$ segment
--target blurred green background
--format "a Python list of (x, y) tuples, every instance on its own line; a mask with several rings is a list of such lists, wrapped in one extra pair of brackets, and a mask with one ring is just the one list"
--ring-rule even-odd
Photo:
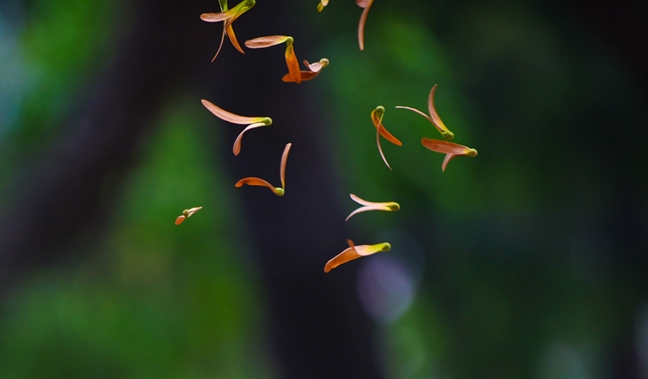
[[(646, 15), (646, 3), (634, 2), (581, 9), (578, 3), (529, 1), (441, 2), (433, 1), (389, 2), (376, 0), (368, 16), (364, 52), (358, 51), (356, 29), (361, 10), (350, 0), (333, 0), (321, 14), (316, 12), (317, 1), (289, 2), (285, 16), (299, 20), (299, 31), (255, 29), (267, 34), (291, 33), (310, 62), (326, 56), (332, 63), (314, 80), (295, 88), (310, 97), (327, 138), (321, 142), (334, 176), (334, 196), (343, 212), (355, 210), (349, 192), (371, 201), (398, 201), (402, 209), (396, 213), (363, 213), (349, 220), (347, 237), (360, 244), (390, 241), (394, 250), (343, 265), (322, 280), (336, 281), (335, 271), (353, 271), (354, 294), (372, 323), (371, 355), (379, 376), (391, 378), (648, 378), (648, 109), (644, 60), (647, 44), (640, 19)], [(241, 192), (268, 195), (261, 189), (232, 187), (240, 177), (233, 177), (213, 145), (230, 146), (230, 125), (213, 118), (197, 102), (206, 95), (188, 85), (160, 105), (151, 127), (142, 136), (122, 181), (103, 178), (109, 211), (88, 218), (103, 220), (90, 232), (65, 235), (46, 263), (5, 266), (0, 321), (0, 378), (131, 378), (284, 377), (271, 343), (268, 296), (242, 207)], [(109, 68), (137, 18), (126, 1), (32, 0), (2, 2), (0, 24), (0, 188), (1, 212), (6, 216), (25, 185), (24, 173), (49, 154), (87, 105), (87, 95)], [(442, 156), (422, 148), (420, 137), (441, 138), (424, 118), (394, 106), (405, 105), (425, 111), (428, 92), (436, 84), (436, 110), (455, 135), (455, 142), (478, 149), (477, 158), (456, 157), (442, 174)], [(385, 125), (404, 145), (381, 144), (394, 171), (389, 171), (379, 158), (369, 114), (378, 104), (386, 107)], [(176, 228), (172, 223), (183, 209), (201, 205), (205, 208)], [(235, 24), (240, 41), (259, 36), (246, 32), (246, 13)], [(226, 40), (223, 54), (209, 70), (236, 54)], [(278, 153), (270, 171), (266, 179), (277, 184)], [(221, 25), (205, 25), (216, 41)], [(341, 238), (330, 258), (347, 247)], [(263, 3), (248, 12), (262, 18)], [(255, 50), (236, 59), (255, 59)], [(291, 196), (290, 162), (286, 197)], [(264, 52), (282, 59), (280, 49)], [(325, 260), (310, 275), (321, 275)], [(217, 12), (217, 1), (203, 12)], [(597, 23), (601, 14), (617, 15)], [(178, 30), (179, 39), (192, 38)]]

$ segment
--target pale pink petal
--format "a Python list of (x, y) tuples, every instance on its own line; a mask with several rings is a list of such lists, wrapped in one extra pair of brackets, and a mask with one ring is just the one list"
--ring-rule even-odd
[(358, 196), (354, 194), (350, 194), (350, 198), (357, 203), (366, 206), (370, 206), (375, 204), (374, 202), (370, 202), (362, 199), (358, 197)]
[(214, 62), (221, 50), (224, 43), (225, 35), (226, 35), (227, 25), (224, 25), (222, 34), (218, 49), (211, 61), (212, 62)]
[(236, 15), (237, 10), (233, 8), (233, 9), (230, 10), (225, 12), (215, 13), (204, 13), (200, 15), (201, 20), (208, 22), (218, 22), (230, 19)]
[(374, 0), (357, 0), (357, 4), (364, 9), (361, 15), (358, 28), (358, 41), (360, 50), (364, 50), (364, 29), (369, 10), (373, 1)]
[(273, 35), (271, 36), (265, 36), (252, 39), (245, 41), (245, 45), (249, 48), (257, 49), (260, 48), (265, 48), (277, 45), (285, 42), (293, 38), (289, 36), (279, 35)]
[(226, 111), (207, 100), (203, 99), (202, 98), (201, 102), (210, 112), (222, 120), (237, 124), (250, 124), (260, 122), (268, 123), (270, 119), (265, 117), (247, 117), (234, 114), (230, 112)]
[(440, 153), (459, 155), (467, 155), (474, 151), (474, 155), (476, 155), (476, 150), (469, 148), (466, 146), (443, 140), (432, 139), (426, 138), (422, 138), (421, 141), (422, 145), (428, 149)]
[(378, 127), (376, 135), (376, 139), (379, 152), (384, 162), (391, 171), (392, 169), (387, 161), (385, 156), (381, 147), (380, 140), (380, 130), (383, 129), (384, 129), (381, 123)]
[(306, 60), (303, 61), (305, 65), (309, 68), (310, 71), (315, 72), (319, 72), (322, 68), (326, 67), (330, 64), (329, 63), (328, 59), (324, 58), (321, 59), (321, 60), (312, 64), (311, 64)]
[(285, 191), (285, 173), (288, 156), (290, 149), (292, 145), (291, 143), (288, 143), (285, 147), (281, 160), (280, 172), (280, 176), (282, 185), (282, 187)]
[(263, 126), (267, 126), (263, 123), (255, 123), (246, 127), (237, 137), (234, 143), (233, 148), (233, 152), (235, 156), (239, 155), (241, 148), (242, 138), (245, 132), (251, 129), (258, 128)]
[(446, 167), (450, 160), (457, 156), (457, 155), (448, 153), (445, 157), (442, 164), (442, 171), (444, 172), (446, 168)]
[(363, 206), (353, 211), (349, 214), (345, 220), (346, 221), (347, 221), (354, 215), (358, 213), (376, 210), (385, 210), (381, 207), (375, 206)]

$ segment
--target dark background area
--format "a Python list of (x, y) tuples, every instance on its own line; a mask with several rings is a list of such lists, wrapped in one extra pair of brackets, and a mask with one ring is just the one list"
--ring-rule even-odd
[[(367, 22), (364, 52), (357, 48), (356, 28), (361, 11), (351, 0), (334, 0), (319, 14), (316, 1), (261, 1), (233, 23), (240, 42), (263, 35), (293, 35), (298, 59), (332, 61), (316, 79), (297, 85), (280, 81), (286, 70), (282, 46), (238, 53), (227, 40), (216, 62), (211, 63), (223, 26), (199, 20), (200, 13), (218, 11), (218, 1), (4, 1), (0, 7), (0, 295), (0, 377), (347, 377), (648, 378), (648, 159), (647, 6), (645, 2), (425, 1), (373, 3)], [(400, 104), (426, 110), (427, 94), (436, 83), (436, 109), (459, 143), (478, 149), (476, 158), (457, 157), (441, 173), (442, 156), (422, 148), (420, 137), (441, 138), (425, 118), (393, 107)], [(199, 104), (203, 98), (240, 115), (273, 117), (273, 125), (247, 132), (240, 156), (232, 156), (231, 145), (242, 127), (218, 120)], [(357, 244), (392, 243), (392, 251), (354, 261), (323, 274), (324, 263), (345, 248), (348, 237)], [(265, 188), (232, 186), (241, 177), (258, 176), (278, 186), (280, 153), (287, 142), (294, 143), (288, 160), (286, 195), (278, 198)], [(378, 104), (386, 107), (384, 126), (404, 143), (401, 148), (382, 141), (392, 172), (380, 160), (369, 114)], [(348, 198), (349, 192), (371, 201), (398, 201), (402, 209), (398, 213), (371, 212), (344, 219), (357, 205)], [(183, 209), (203, 205), (203, 209), (177, 227), (172, 224)]]

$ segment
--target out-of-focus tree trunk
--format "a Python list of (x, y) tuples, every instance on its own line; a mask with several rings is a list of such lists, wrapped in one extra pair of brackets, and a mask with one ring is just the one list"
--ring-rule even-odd
[[(173, 90), (196, 87), (196, 107), (201, 97), (220, 101), (243, 114), (270, 115), (276, 123), (265, 134), (265, 141), (246, 140), (242, 153), (235, 160), (231, 157), (229, 141), (216, 150), (231, 169), (231, 176), (248, 176), (263, 172), (277, 172), (283, 147), (288, 141), (293, 143), (287, 170), (287, 194), (281, 199), (254, 191), (241, 191), (251, 238), (269, 301), (273, 353), (284, 377), (379, 377), (372, 360), (371, 331), (368, 319), (358, 304), (352, 270), (326, 277), (322, 271), (324, 262), (344, 247), (343, 216), (336, 205), (334, 193), (335, 179), (330, 166), (332, 150), (327, 144), (321, 113), (306, 86), (281, 83), (283, 51), (271, 51), (278, 59), (266, 64), (250, 50), (244, 57), (227, 45), (214, 64), (209, 63), (220, 37), (221, 25), (204, 23), (199, 20), (200, 13), (219, 11), (216, 1), (189, 2), (140, 0), (133, 3), (133, 27), (124, 33), (116, 58), (94, 88), (87, 90), (92, 94), (81, 112), (70, 117), (70, 127), (50, 151), (15, 184), (11, 205), (2, 210), (0, 221), (0, 273), (4, 294), (28, 269), (60, 261), (65, 247), (94, 229), (100, 228), (120, 185), (137, 159), (137, 150)], [(234, 26), (246, 24), (247, 29), (236, 30), (241, 40), (269, 34), (292, 34), (299, 40), (302, 25), (293, 22), (292, 1), (259, 4), (249, 12), (249, 23), (238, 21)], [(307, 53), (307, 47), (296, 44), (297, 49)]]

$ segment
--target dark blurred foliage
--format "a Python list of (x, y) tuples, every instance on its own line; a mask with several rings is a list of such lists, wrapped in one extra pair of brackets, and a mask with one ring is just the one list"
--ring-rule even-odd
[[(298, 85), (283, 83), (283, 46), (237, 53), (228, 41), (214, 64), (209, 62), (217, 47), (222, 25), (201, 22), (198, 14), (218, 11), (218, 2), (33, 0), (3, 2), (0, 6), (0, 296), (0, 378), (53, 377), (429, 377), (648, 378), (648, 106), (647, 2), (435, 1), (390, 2), (376, 0), (368, 16), (364, 51), (358, 51), (356, 29), (361, 10), (350, 0), (333, 0), (321, 14), (316, 11), (317, 1), (262, 1), (233, 23), (240, 41), (267, 34), (294, 35), (297, 57), (313, 62), (324, 56), (332, 62), (315, 80)], [(477, 158), (456, 157), (442, 174), (442, 156), (422, 148), (420, 137), (441, 138), (424, 118), (393, 106), (403, 105), (425, 110), (428, 92), (436, 82), (436, 108), (458, 142), (480, 150)], [(231, 155), (231, 144), (242, 127), (219, 121), (201, 106), (201, 97), (241, 115), (273, 117), (274, 125), (246, 133), (239, 157)], [(350, 262), (324, 275), (323, 264), (346, 247), (347, 237), (362, 245), (390, 241), (393, 251)], [(294, 143), (288, 163), (286, 196), (278, 198), (264, 188), (232, 187), (244, 176), (258, 176), (278, 184), (279, 158), (286, 142)], [(378, 105), (386, 106), (384, 125), (403, 142), (403, 147), (382, 143), (393, 172), (380, 159), (369, 114)], [(396, 213), (361, 213), (345, 223), (343, 217), (356, 207), (348, 193), (373, 201), (398, 201), (402, 209)], [(205, 207), (177, 228), (172, 223), (183, 209), (199, 205)]]

